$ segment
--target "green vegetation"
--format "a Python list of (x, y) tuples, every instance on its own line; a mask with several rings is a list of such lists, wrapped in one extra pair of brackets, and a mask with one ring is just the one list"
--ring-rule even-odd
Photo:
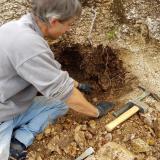
[(116, 36), (116, 29), (114, 27), (114, 29), (108, 32), (107, 35), (108, 40), (113, 40)]

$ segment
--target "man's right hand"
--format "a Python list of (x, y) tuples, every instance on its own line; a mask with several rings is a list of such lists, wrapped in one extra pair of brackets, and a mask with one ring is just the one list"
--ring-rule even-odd
[(115, 104), (112, 102), (107, 102), (103, 101), (105, 102), (101, 102), (97, 105), (96, 106), (99, 112), (99, 116), (97, 117), (101, 117), (105, 115), (111, 110), (113, 109), (111, 108), (113, 108)]
[(88, 116), (94, 117), (96, 118), (101, 117), (108, 113), (108, 111), (109, 111), (113, 108), (114, 104), (111, 102), (102, 102), (100, 103), (96, 106), (93, 105), (89, 102), (87, 100), (83, 95), (78, 89), (74, 87), (74, 88), (71, 95), (67, 98), (65, 102), (66, 102), (66, 103), (69, 107), (70, 108), (78, 112)]

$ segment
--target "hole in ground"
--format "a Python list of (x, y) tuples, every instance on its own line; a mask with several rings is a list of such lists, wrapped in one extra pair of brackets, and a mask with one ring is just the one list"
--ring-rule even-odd
[(99, 90), (107, 91), (108, 93), (111, 91), (116, 91), (123, 87), (125, 83), (125, 69), (123, 68), (123, 64), (121, 60), (117, 57), (117, 52), (108, 46), (104, 47), (100, 45), (96, 47), (92, 47), (88, 45), (74, 44), (70, 44), (70, 45), (60, 42), (62, 43), (59, 43), (55, 44), (51, 47), (55, 54), (56, 59), (62, 64), (62, 68), (63, 70), (67, 70), (72, 77), (76, 80), (80, 82), (89, 82), (93, 84), (95, 89), (98, 91)]

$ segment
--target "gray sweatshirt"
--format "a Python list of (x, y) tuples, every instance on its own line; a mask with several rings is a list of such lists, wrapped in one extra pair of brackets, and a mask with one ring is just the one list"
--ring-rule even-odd
[(34, 19), (31, 14), (28, 14), (23, 16), (20, 20), (10, 22), (1, 26), (0, 29), (0, 122), (5, 121), (11, 119), (20, 114), (26, 111), (31, 104), (38, 91), (48, 98), (53, 98), (61, 100), (65, 100), (72, 92), (74, 84), (74, 79), (70, 78), (67, 72), (61, 70), (61, 65), (55, 60), (53, 52), (50, 49), (47, 42), (44, 39), (41, 32), (38, 27)]

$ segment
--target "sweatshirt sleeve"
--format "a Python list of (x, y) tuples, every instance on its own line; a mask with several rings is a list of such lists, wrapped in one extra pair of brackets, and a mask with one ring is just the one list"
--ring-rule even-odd
[(16, 69), (18, 74), (24, 79), (30, 83), (35, 87), (36, 87), (38, 91), (48, 98), (50, 98), (52, 97), (63, 101), (68, 97), (71, 95), (74, 85), (74, 81), (71, 77), (70, 79), (68, 72), (60, 70), (60, 64), (48, 54), (44, 53), (43, 53), (29, 59), (23, 63), (18, 66), (17, 67)]

